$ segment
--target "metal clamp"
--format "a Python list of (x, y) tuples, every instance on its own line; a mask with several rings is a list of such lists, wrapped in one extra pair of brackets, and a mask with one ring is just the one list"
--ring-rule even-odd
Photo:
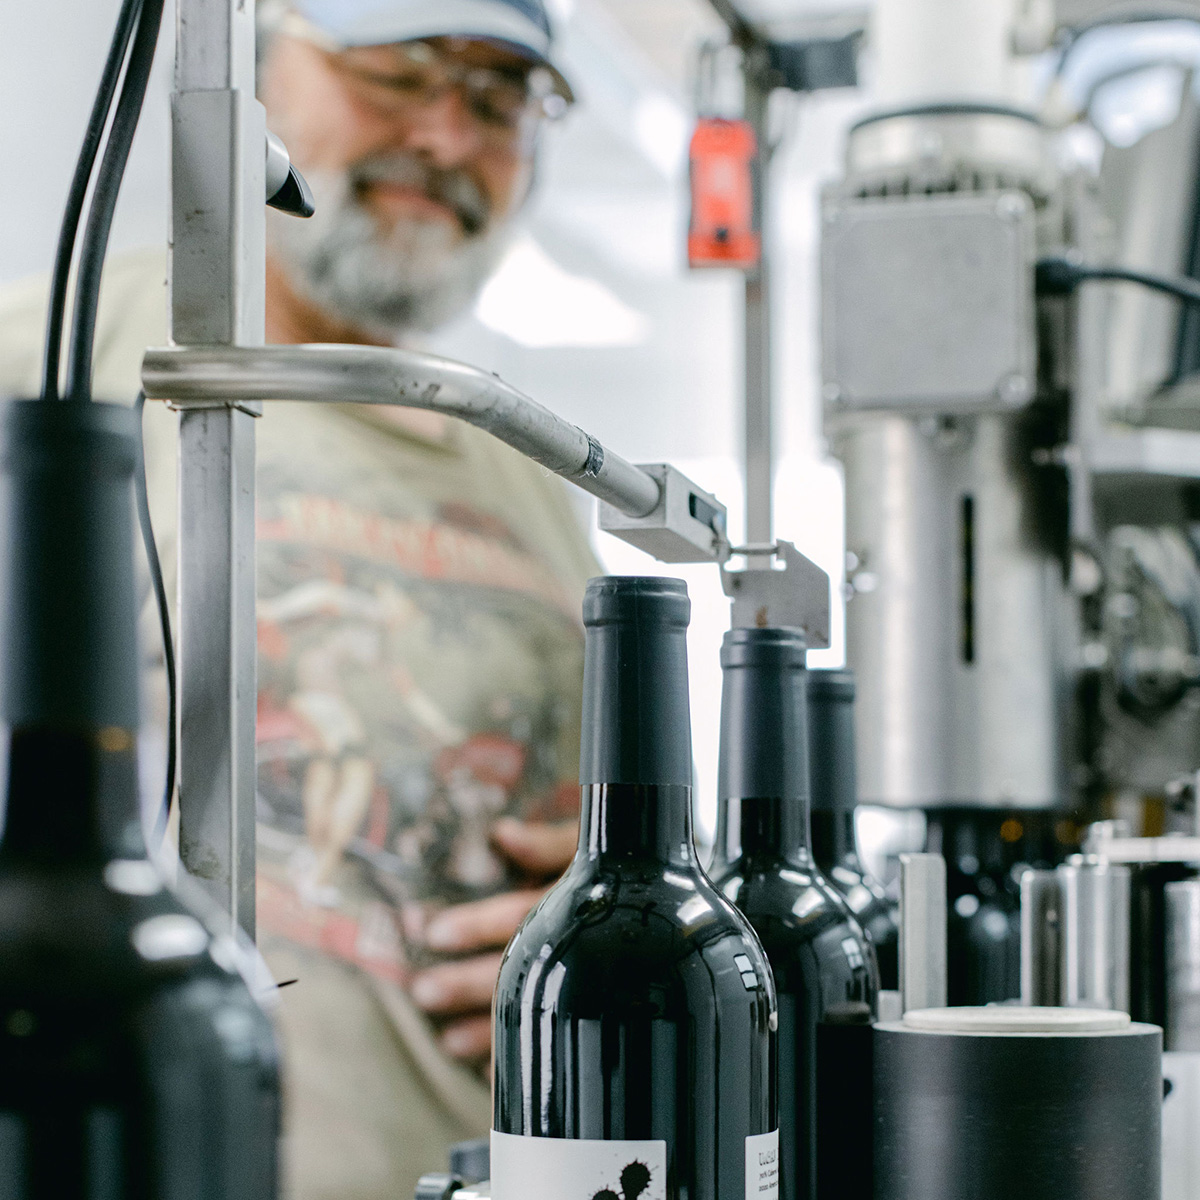
[(609, 503), (601, 503), (598, 515), (599, 527), (664, 562), (681, 563), (721, 561), (729, 552), (725, 536), (726, 509), (714, 496), (698, 487), (674, 467), (667, 464), (648, 464), (637, 468), (656, 481), (659, 491), (659, 501), (651, 511), (640, 516), (630, 514)]
[(750, 567), (741, 571), (729, 571), (723, 561), (721, 568), (722, 588), (733, 600), (732, 627), (738, 628), (786, 627), (803, 629), (809, 649), (829, 648), (831, 616), (830, 579), (825, 571), (796, 550), (793, 544), (781, 540), (773, 544), (751, 545), (729, 549), (728, 554), (758, 559), (771, 556), (782, 560), (782, 570), (769, 564), (765, 567)]

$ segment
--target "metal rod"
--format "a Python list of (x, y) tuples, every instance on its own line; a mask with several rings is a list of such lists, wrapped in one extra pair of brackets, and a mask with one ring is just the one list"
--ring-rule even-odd
[(1186, 1051), (1194, 1054), (1200, 1050), (1200, 880), (1184, 880), (1168, 883), (1164, 887), (1166, 910), (1166, 1017), (1164, 1033), (1164, 1049), (1171, 1051)]
[(1068, 1007), (1089, 1007), (1129, 1012), (1130, 1004), (1131, 873), (1128, 867), (1085, 856), (1075, 856), (1057, 869), (1061, 887), (1061, 926), (1062, 964), (1061, 1003)]
[(1061, 1003), (1060, 880), (1054, 869), (1028, 869), (1021, 875), (1020, 886), (1021, 953), (1020, 964), (1020, 997), (1022, 1005), (1056, 1007)]
[(717, 14), (728, 26), (733, 40), (739, 44), (746, 46), (757, 44), (758, 38), (753, 28), (737, 8), (733, 0), (710, 0), (711, 6)]
[[(180, 661), (179, 848), (183, 866), (251, 938), (255, 929), (255, 760), (256, 658), (254, 604), (254, 417), (230, 396), (227, 404), (181, 414), (179, 448), (179, 531), (178, 632)], [(175, 91), (172, 107), (172, 243), (170, 259), (170, 334), (176, 344), (261, 346), (264, 336), (265, 288), (265, 115), (255, 96), (254, 11), (244, 0), (178, 0)]]
[(902, 1011), (945, 1007), (947, 999), (947, 915), (945, 862), (940, 854), (901, 854), (901, 918), (899, 962)]
[(770, 93), (759, 77), (757, 50), (745, 51), (745, 116), (755, 129), (761, 175), (759, 192), (762, 251), (760, 265), (745, 277), (745, 303), (744, 465), (746, 500), (746, 542), (769, 543), (773, 541), (773, 380), (771, 354), (771, 314), (768, 183), (770, 152), (767, 142), (767, 112)]
[(246, 350), (228, 347), (188, 347), (150, 350), (143, 365), (143, 382), (149, 398), (187, 403), (280, 400), (380, 404), (431, 410), (466, 420), (631, 517), (645, 517), (659, 505), (660, 484), (647, 473), (608, 450), (588, 434), (485, 371), (435, 356), (391, 348), (331, 345), (265, 347)]

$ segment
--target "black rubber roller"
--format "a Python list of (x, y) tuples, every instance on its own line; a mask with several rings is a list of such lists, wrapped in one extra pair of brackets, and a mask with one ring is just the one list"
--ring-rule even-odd
[(1155, 1026), (1131, 1023), (1125, 1014), (1079, 1009), (1047, 1009), (996, 1006), (907, 1013), (903, 1022), (875, 1027), (876, 1138), (875, 1147), (875, 1200), (1161, 1200), (1162, 1032)]

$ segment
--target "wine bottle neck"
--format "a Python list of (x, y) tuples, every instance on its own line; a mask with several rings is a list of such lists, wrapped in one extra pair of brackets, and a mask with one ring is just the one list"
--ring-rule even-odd
[(722, 649), (723, 685), (719, 780), (719, 854), (731, 863), (743, 855), (772, 856), (791, 861), (809, 861), (809, 773), (807, 736), (805, 642), (798, 629), (735, 628), (726, 635)]
[(811, 843), (814, 860), (824, 872), (838, 865), (847, 865), (858, 867), (854, 811), (814, 809), (811, 814)]
[(6, 503), (0, 507), (0, 573), (5, 583), (0, 611), (0, 720), (7, 731), (3, 856), (48, 856), (60, 862), (144, 853), (138, 817), (135, 735), (139, 724), (132, 526), (132, 475), (138, 459), (136, 415), (128, 408), (106, 404), (15, 401), (0, 407), (0, 466)]
[(10, 733), (7, 749), (8, 762), (0, 862), (44, 862), (59, 865), (107, 862), (115, 858), (141, 858), (147, 854), (138, 810), (137, 765), (133, 737), (128, 731), (116, 728), (102, 730), (96, 735), (41, 728), (23, 728)]
[(719, 803), (716, 857), (720, 861), (732, 863), (743, 857), (774, 860), (805, 866), (811, 865), (813, 860), (810, 847), (809, 815), (806, 802), (797, 799), (725, 797)]
[(580, 778), (581, 786), (682, 786), (690, 789), (692, 772), (686, 636), (690, 605), (683, 582), (669, 579), (626, 577), (594, 579), (589, 585), (584, 604), (585, 649)]
[(683, 867), (696, 864), (691, 815), (691, 788), (677, 785), (594, 784), (582, 787), (581, 825), (579, 855), (592, 860), (609, 857), (642, 860)]

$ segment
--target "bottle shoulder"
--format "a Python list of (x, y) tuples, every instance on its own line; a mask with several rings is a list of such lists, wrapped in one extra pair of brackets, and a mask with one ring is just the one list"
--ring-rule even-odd
[(717, 882), (724, 895), (736, 904), (751, 922), (767, 954), (780, 998), (790, 993), (823, 994), (829, 1004), (841, 996), (871, 1003), (878, 984), (872, 943), (840, 894), (820, 872), (788, 864), (741, 862), (733, 863)]
[(72, 1086), (106, 1091), (127, 1077), (131, 1060), (142, 1061), (149, 1077), (205, 1079), (211, 1087), (250, 1069), (267, 1096), (277, 1090), (281, 1063), (273, 1025), (243, 969), (243, 953), (228, 937), (216, 936), (163, 883), (149, 862), (133, 860), (66, 870), (5, 865), (0, 872), (0, 1107), (18, 1101), (29, 1081), (45, 1074), (48, 1062), (89, 1064), (72, 1075)]
[(748, 917), (757, 930), (757, 917), (768, 917), (780, 920), (797, 930), (814, 931), (833, 924), (846, 923), (853, 932), (858, 926), (847, 898), (828, 878), (813, 866), (775, 860), (756, 860), (742, 858), (727, 866), (722, 873), (714, 877), (714, 883), (723, 896)]
[(588, 1004), (589, 994), (614, 1009), (624, 994), (636, 998), (656, 989), (664, 1002), (673, 994), (736, 985), (735, 992), (759, 991), (774, 1005), (770, 966), (750, 922), (715, 888), (699, 868), (664, 871), (661, 865), (613, 870), (593, 864), (576, 864), (531, 913), (506, 950), (497, 996), (552, 986), (561, 1005), (569, 996)]
[(891, 914), (894, 906), (881, 885), (877, 881), (849, 862), (844, 862), (834, 866), (828, 873), (829, 880), (846, 902), (860, 922), (865, 924), (875, 919), (881, 914)]
[(218, 937), (165, 886), (156, 868), (145, 860), (122, 860), (67, 869), (25, 864), (0, 866), (0, 995), (6, 1003), (33, 1002), (42, 996), (70, 996), (77, 1002), (144, 1002), (151, 995), (198, 981), (222, 982), (249, 997), (249, 985), (240, 970), (239, 950)]

